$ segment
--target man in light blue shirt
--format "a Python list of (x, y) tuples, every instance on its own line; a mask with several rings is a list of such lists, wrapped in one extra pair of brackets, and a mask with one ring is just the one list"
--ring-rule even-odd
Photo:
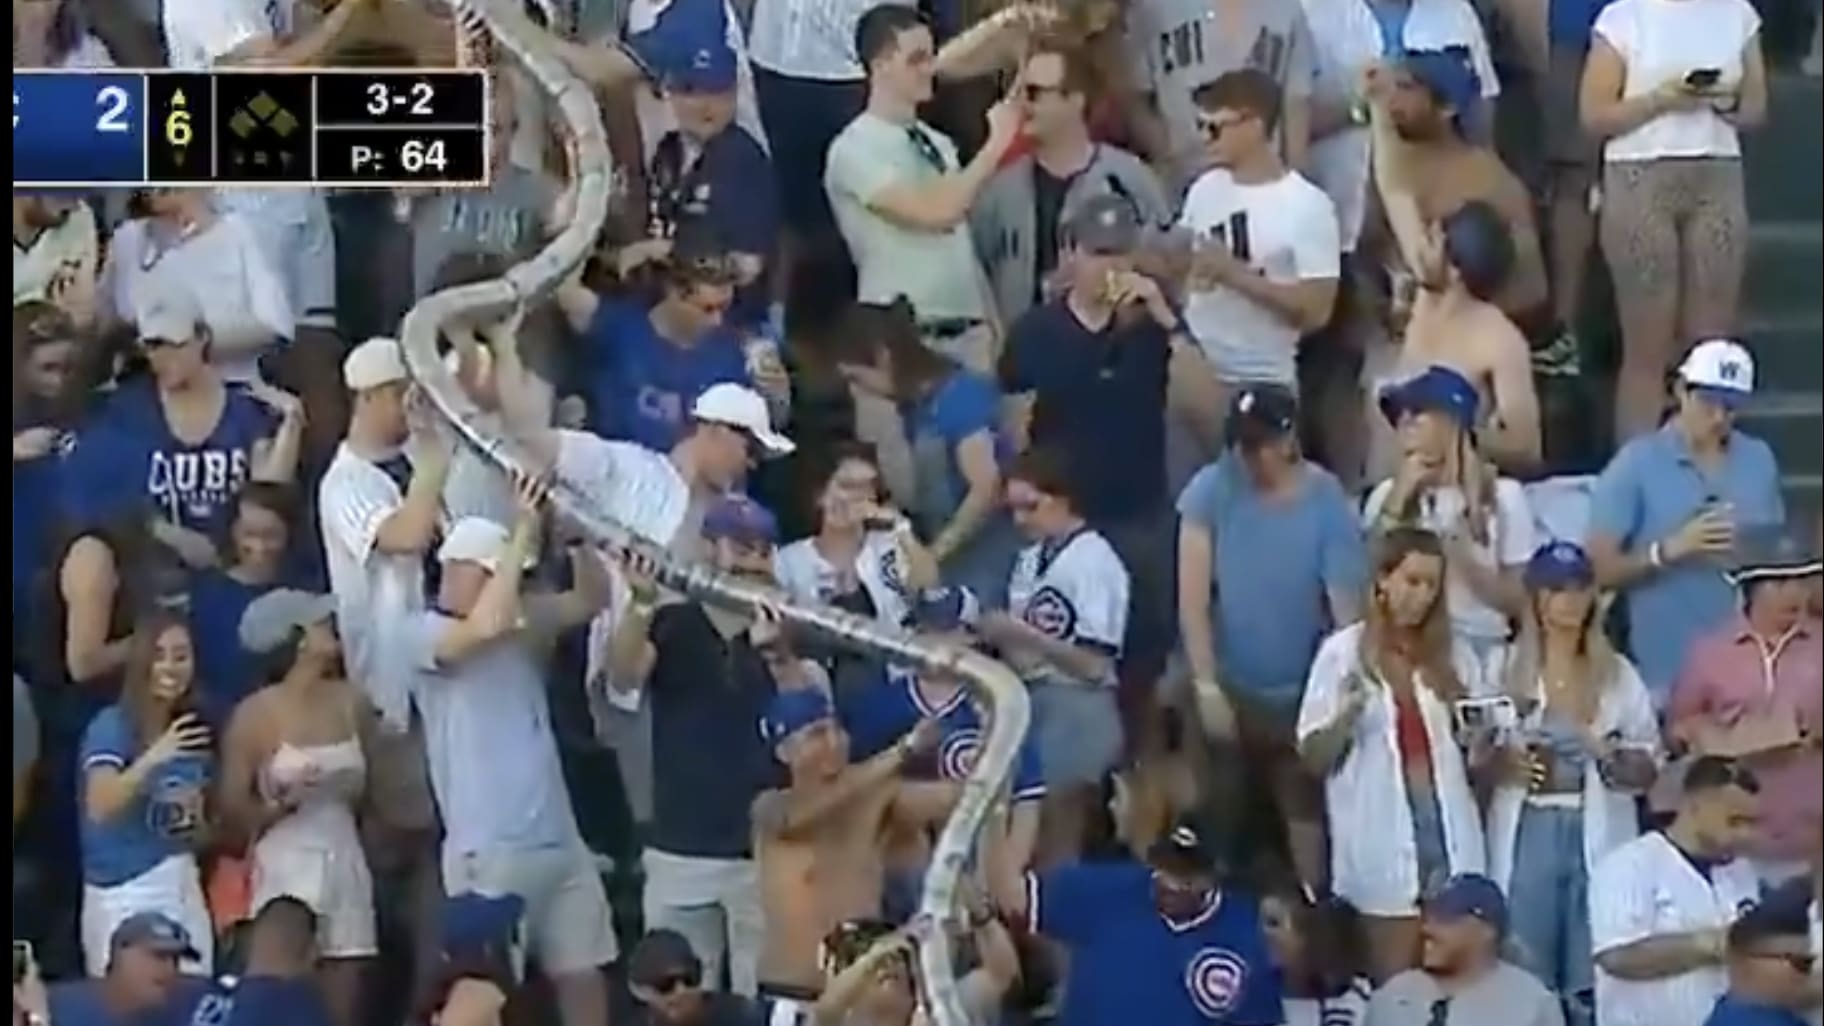
[(1776, 462), (1768, 444), (1735, 428), (1736, 413), (1754, 390), (1754, 362), (1747, 350), (1733, 341), (1718, 339), (1698, 343), (1682, 362), (1674, 387), (1677, 411), (1658, 431), (1630, 440), (1601, 473), (1593, 495), (1588, 545), (1601, 585), (1625, 593), (1631, 653), (1657, 705), (1663, 708), (1691, 642), (1736, 611), (1737, 594), (1725, 577), (1739, 531), (1783, 524), (1785, 515)]

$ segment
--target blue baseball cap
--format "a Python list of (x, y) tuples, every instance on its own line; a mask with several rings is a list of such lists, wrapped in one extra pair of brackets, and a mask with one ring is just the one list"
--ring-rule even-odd
[(778, 534), (777, 520), (772, 513), (749, 497), (739, 494), (728, 494), (717, 499), (705, 512), (701, 534), (706, 540), (727, 539), (747, 544), (771, 544), (776, 541)]
[(490, 896), (470, 892), (448, 897), (443, 905), (441, 921), (441, 952), (446, 960), (461, 961), (467, 958), (510, 953), (516, 945), (517, 932), (525, 910), (524, 901), (517, 895)]
[(110, 937), (109, 948), (112, 953), (132, 948), (144, 949), (154, 953), (191, 961), (199, 960), (200, 956), (185, 928), (174, 919), (160, 912), (148, 911), (130, 915), (116, 927)]
[(1474, 918), (1487, 924), (1500, 936), (1505, 936), (1508, 928), (1509, 916), (1507, 904), (1500, 888), (1491, 878), (1481, 874), (1460, 874), (1449, 878), (1442, 887), (1425, 902), (1424, 913), (1427, 917), (1444, 921), (1456, 921), (1465, 918)]
[(1459, 134), (1467, 137), (1476, 133), (1481, 105), (1481, 81), (1474, 67), (1468, 48), (1463, 46), (1451, 46), (1436, 50), (1409, 51), (1400, 65), (1429, 91), (1440, 104), (1454, 110), (1453, 124)]
[(1524, 570), (1524, 584), (1529, 591), (1578, 589), (1590, 587), (1595, 581), (1594, 568), (1585, 550), (1575, 543), (1562, 540), (1554, 540), (1538, 548), (1530, 559)]
[(834, 710), (829, 696), (821, 688), (811, 687), (779, 691), (771, 701), (761, 723), (761, 732), (764, 739), (776, 746), (800, 731), (816, 724), (834, 718)]
[(1473, 429), (1478, 420), (1480, 397), (1473, 383), (1456, 370), (1439, 365), (1433, 365), (1418, 375), (1401, 383), (1390, 386), (1380, 394), (1380, 408), (1388, 422), (1396, 426), (1407, 413), (1435, 411), (1449, 414), (1465, 430)]
[(909, 616), (909, 625), (917, 630), (936, 632), (948, 632), (972, 627), (980, 613), (979, 603), (973, 593), (967, 588), (955, 586), (930, 588), (920, 592), (912, 605)]
[(724, 38), (710, 34), (706, 29), (690, 29), (661, 25), (634, 38), (632, 44), (662, 89), (672, 92), (694, 94), (712, 94), (732, 92), (736, 88), (738, 69), (736, 55)]

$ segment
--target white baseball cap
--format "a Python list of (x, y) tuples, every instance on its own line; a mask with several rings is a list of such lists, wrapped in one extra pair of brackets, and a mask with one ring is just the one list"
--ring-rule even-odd
[(691, 415), (695, 420), (721, 424), (741, 429), (756, 439), (768, 453), (785, 456), (795, 451), (795, 443), (772, 428), (766, 401), (759, 393), (745, 386), (729, 383), (720, 383), (711, 386), (699, 395), (692, 406)]
[(389, 338), (375, 337), (363, 342), (349, 353), (343, 364), (343, 376), (346, 388), (351, 391), (364, 391), (400, 381), (407, 381), (409, 377), (398, 341)]
[(187, 343), (196, 337), (204, 319), (194, 298), (184, 289), (167, 287), (158, 289), (137, 311), (135, 320), (138, 337), (143, 340), (157, 340), (169, 343)]
[(491, 574), (497, 570), (502, 552), (506, 549), (509, 539), (509, 531), (498, 523), (483, 517), (470, 516), (457, 521), (448, 533), (437, 554), (440, 563), (469, 562), (477, 564)]
[(1755, 385), (1755, 362), (1747, 349), (1735, 341), (1724, 339), (1711, 339), (1700, 342), (1690, 350), (1679, 369), (1679, 377), (1688, 386), (1729, 408), (1737, 407), (1753, 393)]

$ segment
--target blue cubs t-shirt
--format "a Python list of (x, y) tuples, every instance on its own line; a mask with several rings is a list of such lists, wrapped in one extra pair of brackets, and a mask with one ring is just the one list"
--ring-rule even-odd
[(333, 1026), (320, 990), (313, 978), (288, 978), (265, 976), (249, 976), (236, 980), (223, 980), (214, 982), (192, 997), (187, 1008), (181, 1009), (172, 1026)]
[(197, 681), (203, 713), (215, 729), (225, 728), (236, 704), (260, 686), (258, 661), (240, 645), (239, 623), (250, 603), (276, 586), (249, 586), (220, 571), (209, 570), (191, 576), (189, 616), (196, 650)]
[[(163, 764), (149, 775), (130, 805), (106, 822), (97, 822), (86, 814), (79, 817), (84, 883), (97, 886), (114, 886), (136, 878), (168, 858), (190, 850), (190, 838), (202, 824), (212, 764), (206, 755), (188, 753)], [(78, 763), (81, 776), (100, 766), (124, 771), (143, 751), (123, 705), (115, 704), (99, 712), (84, 731)]]
[(660, 336), (652, 325), (645, 305), (604, 299), (588, 331), (588, 352), (591, 363), (590, 416), (592, 430), (609, 439), (630, 441), (661, 452), (669, 451), (683, 435), (691, 402), (709, 386), (720, 383), (749, 383), (740, 336), (726, 327), (715, 330), (689, 347), (679, 346)]
[(138, 381), (125, 386), (111, 398), (94, 423), (80, 435), (66, 462), (63, 492), (66, 512), (80, 524), (102, 523), (136, 503), (149, 505), (154, 513), (182, 527), (216, 536), (225, 527), (236, 496), (251, 476), (253, 447), (272, 434), (277, 424), (271, 411), (237, 385), (229, 385), (218, 424), (200, 444), (193, 445), (173, 437), (152, 382)]
[[(984, 430), (995, 435), (997, 456), (1005, 458), (1008, 454), (999, 433), (1000, 392), (990, 379), (970, 371), (958, 370), (938, 384), (923, 400), (908, 405), (901, 410), (913, 448), (920, 480), (919, 514), (929, 529), (940, 527), (955, 510), (967, 493), (967, 485), (954, 451), (962, 441)], [(941, 468), (926, 466), (926, 460), (941, 462)]]
[(1284, 1021), (1280, 979), (1270, 960), (1257, 902), (1249, 895), (1223, 890), (1201, 914), (1184, 923), (1169, 922), (1155, 907), (1151, 869), (1139, 863), (1066, 865), (1039, 876), (1034, 891), (1033, 926), (1071, 949), (1060, 1026), (1277, 1026)]
[[(925, 718), (935, 720), (941, 734), (933, 756), (916, 759), (906, 767), (907, 775), (917, 780), (962, 781), (972, 771), (986, 738), (986, 727), (980, 712), (965, 690), (960, 690), (940, 706), (932, 706), (924, 697), (913, 673), (896, 668), (885, 671), (884, 679), (854, 691), (841, 702), (841, 718), (857, 760), (869, 758), (896, 743)], [(1030, 731), (1021, 743), (1014, 773), (1011, 796), (1014, 801), (1038, 799), (1045, 794), (1035, 740)]]

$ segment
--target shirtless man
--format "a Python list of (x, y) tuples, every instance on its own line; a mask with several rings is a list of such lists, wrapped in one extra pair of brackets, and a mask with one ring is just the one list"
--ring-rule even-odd
[[(1393, 138), (1392, 118), (1383, 106), (1375, 111), (1375, 177), (1389, 224), (1416, 285), (1400, 346), (1391, 368), (1370, 376), (1369, 385), (1377, 392), (1437, 364), (1449, 367), (1475, 382), (1489, 416), (1478, 436), (1484, 452), (1503, 470), (1516, 474), (1534, 468), (1542, 458), (1539, 405), (1533, 378), (1530, 346), (1500, 302), (1523, 262), (1518, 256), (1511, 220), (1489, 203), (1474, 198), (1436, 219), (1427, 218), (1401, 144)], [(1398, 453), (1382, 424), (1372, 424), (1371, 473), (1392, 470), (1379, 464)]]
[(931, 751), (941, 734), (935, 722), (924, 720), (894, 746), (861, 764), (848, 762), (848, 738), (836, 721), (828, 696), (819, 689), (782, 691), (771, 705), (762, 726), (791, 777), (787, 787), (760, 794), (752, 812), (766, 934), (759, 973), (761, 994), (777, 999), (814, 1003), (825, 977), (817, 957), (820, 943), (839, 923), (881, 914), (888, 840), (893, 831), (926, 829), (946, 816), (956, 802), (958, 784), (903, 781), (902, 769), (909, 758)]

